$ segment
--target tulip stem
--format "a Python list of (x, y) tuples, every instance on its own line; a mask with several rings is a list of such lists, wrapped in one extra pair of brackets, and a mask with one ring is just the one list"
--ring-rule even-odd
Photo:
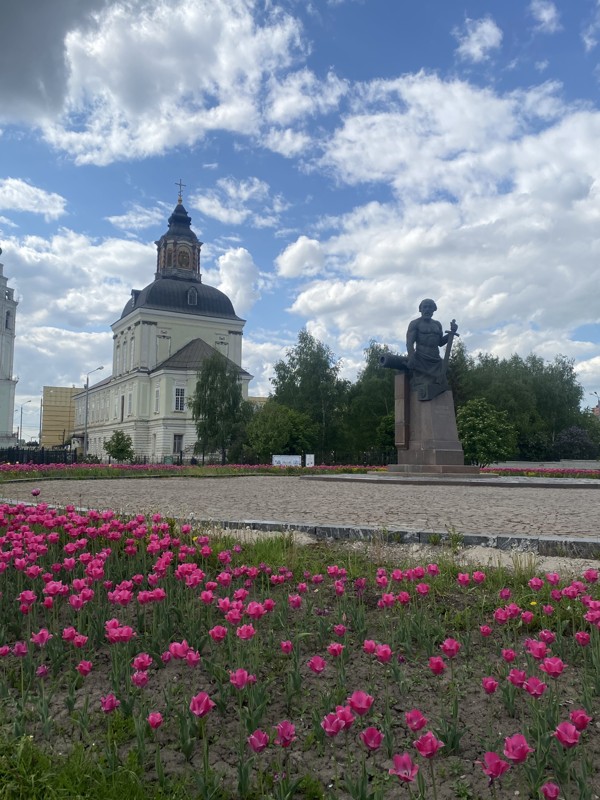
[(433, 794), (433, 800), (438, 800), (437, 793), (433, 763), (432, 759), (429, 759), (429, 765), (431, 777)]

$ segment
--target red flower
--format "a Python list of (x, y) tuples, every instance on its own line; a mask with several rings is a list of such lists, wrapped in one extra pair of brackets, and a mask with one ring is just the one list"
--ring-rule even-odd
[(586, 729), (589, 723), (592, 719), (592, 717), (588, 715), (584, 709), (578, 709), (570, 712), (570, 719), (573, 724), (576, 728), (580, 732)]
[(429, 667), (433, 674), (438, 675), (442, 674), (446, 668), (446, 664), (443, 658), (438, 656), (434, 656), (429, 658)]
[(375, 751), (379, 749), (383, 740), (383, 733), (374, 727), (369, 727), (361, 732), (360, 737), (361, 740), (367, 749), (371, 751)]
[(550, 657), (545, 659), (539, 666), (540, 670), (544, 671), (549, 677), (558, 678), (562, 673), (567, 665), (558, 657)]
[(413, 732), (417, 732), (427, 725), (427, 718), (417, 709), (413, 709), (413, 710), (405, 712), (405, 720), (407, 725)]
[(415, 747), (421, 756), (428, 759), (433, 757), (444, 745), (442, 741), (437, 739), (431, 731), (427, 731), (424, 735), (414, 742)]
[(401, 782), (407, 783), (411, 783), (414, 781), (419, 770), (419, 766), (414, 763), (408, 753), (405, 753), (401, 755), (394, 755), (393, 758), (394, 767), (389, 769), (389, 775), (396, 775)]
[(295, 732), (295, 726), (287, 720), (284, 720), (275, 726), (274, 726), (277, 731), (277, 736), (274, 741), (275, 744), (285, 748), (289, 747), (296, 739)]
[(498, 682), (492, 677), (484, 677), (482, 680), (482, 685), (484, 690), (487, 694), (491, 694), (495, 693), (498, 687)]
[(282, 652), (287, 655), (291, 654), (291, 653), (293, 649), (293, 645), (291, 641), (290, 640), (280, 641), (280, 647)]
[(538, 698), (542, 696), (548, 687), (547, 685), (534, 676), (531, 676), (528, 680), (524, 682), (523, 687), (532, 697)]
[(376, 646), (375, 655), (377, 660), (381, 663), (389, 663), (392, 657), (392, 651), (389, 645), (385, 644), (380, 644)]
[(266, 733), (259, 729), (256, 729), (247, 739), (248, 744), (253, 751), (253, 752), (258, 753), (262, 752), (268, 745), (269, 741), (269, 737)]
[(315, 655), (308, 661), (308, 665), (311, 670), (316, 674), (320, 674), (324, 670), (326, 665), (326, 661), (322, 657)]
[(511, 737), (505, 738), (504, 755), (511, 761), (516, 764), (523, 763), (534, 749), (530, 747), (525, 738), (522, 734), (516, 734)]
[(483, 772), (490, 778), (490, 787), (494, 780), (499, 778), (510, 768), (510, 764), (506, 761), (502, 760), (495, 752), (486, 752), (483, 758), (483, 762), (475, 762), (482, 766)]
[(201, 692), (191, 699), (189, 708), (193, 715), (201, 718), (207, 715), (212, 709), (216, 705), (205, 692)]
[(440, 648), (444, 654), (449, 658), (454, 658), (458, 653), (461, 647), (460, 643), (454, 639), (448, 637), (440, 646)]
[(575, 634), (575, 639), (580, 646), (584, 647), (590, 644), (590, 634), (584, 631), (580, 631)]
[(335, 713), (333, 712), (326, 715), (321, 722), (321, 726), (328, 737), (335, 737), (345, 728), (344, 720)]
[(111, 693), (110, 695), (104, 696), (100, 698), (101, 707), (103, 712), (108, 714), (113, 712), (120, 705), (120, 701)]
[(148, 723), (152, 729), (156, 729), (163, 724), (163, 715), (159, 712), (151, 712), (147, 718)]
[(540, 787), (540, 790), (544, 796), (545, 800), (558, 800), (560, 793), (560, 787), (552, 782), (548, 782)]
[(370, 695), (362, 691), (355, 691), (348, 699), (348, 703), (353, 711), (360, 716), (367, 714), (371, 707), (375, 699)]
[(562, 746), (568, 749), (573, 747), (578, 743), (580, 736), (578, 729), (572, 724), (568, 722), (562, 722), (557, 727), (552, 735), (557, 739)]

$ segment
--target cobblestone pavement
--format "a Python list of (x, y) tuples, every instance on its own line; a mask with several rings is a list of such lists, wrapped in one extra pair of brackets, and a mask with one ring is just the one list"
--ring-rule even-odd
[[(305, 480), (297, 477), (252, 476), (231, 478), (184, 478), (85, 480), (40, 482), (41, 492), (37, 500), (59, 505), (72, 504), (82, 507), (114, 510), (129, 513), (159, 512), (165, 516), (217, 521), (265, 521), (360, 526), (418, 531), (443, 532), (452, 527), (462, 534), (516, 534), (523, 536), (600, 537), (600, 491), (582, 488), (546, 488), (524, 485), (515, 488), (468, 485), (411, 485)], [(30, 482), (3, 484), (0, 491), (4, 499), (32, 502), (31, 489), (38, 484)]]

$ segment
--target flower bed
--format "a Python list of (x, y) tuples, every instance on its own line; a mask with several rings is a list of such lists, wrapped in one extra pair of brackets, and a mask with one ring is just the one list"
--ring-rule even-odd
[(296, 548), (287, 537), (243, 546), (155, 516), (121, 520), (112, 512), (55, 511), (43, 504), (0, 506), (0, 737), (21, 754), (25, 746), (50, 754), (55, 764), (75, 751), (116, 782), (135, 779), (145, 797), (280, 798), (305, 797), (434, 799), (496, 797), (592, 798), (600, 792), (599, 753), (595, 724), (600, 690), (600, 604), (597, 571), (589, 569), (576, 581), (554, 574), (525, 576), (501, 570), (460, 572), (450, 557), (435, 564), (376, 564), (356, 553), (319, 546)]

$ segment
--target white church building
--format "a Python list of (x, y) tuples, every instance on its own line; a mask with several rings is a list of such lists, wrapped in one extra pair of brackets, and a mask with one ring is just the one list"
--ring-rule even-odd
[(13, 447), (17, 445), (17, 438), (13, 432), (14, 422), (14, 413), (15, 391), (17, 380), (13, 375), (13, 367), (15, 336), (16, 308), (18, 304), (14, 297), (14, 290), (8, 287), (8, 281), (3, 272), (3, 264), (0, 262), (0, 448)]
[(134, 289), (119, 318), (113, 325), (113, 352), (112, 375), (76, 395), (74, 443), (84, 450), (87, 432), (87, 454), (107, 459), (103, 445), (117, 429), (131, 437), (136, 457), (145, 457), (152, 462), (160, 462), (181, 454), (188, 459), (192, 455), (197, 436), (188, 401), (195, 390), (198, 373), (205, 359), (218, 350), (238, 368), (244, 399), (248, 398), (248, 384), (252, 376), (242, 368), (242, 338), (245, 321), (237, 316), (230, 300), (223, 292), (202, 282), (200, 263), (201, 243), (191, 228), (191, 220), (179, 195), (178, 203), (168, 221), (168, 230), (157, 242), (156, 270), (153, 281), (142, 289)]

